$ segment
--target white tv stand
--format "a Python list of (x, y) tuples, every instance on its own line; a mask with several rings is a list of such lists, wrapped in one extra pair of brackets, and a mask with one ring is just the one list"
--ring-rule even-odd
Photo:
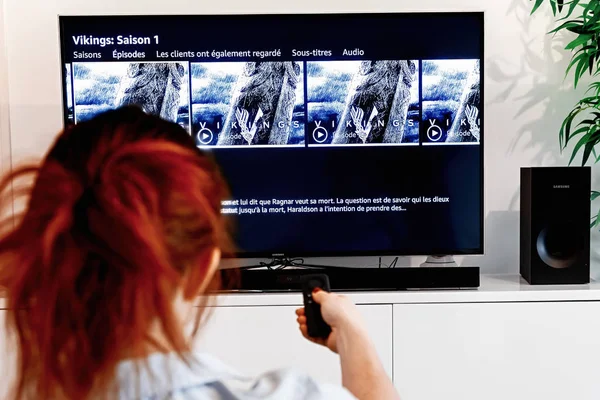
[[(577, 286), (530, 286), (515, 276), (483, 276), (479, 290), (455, 290), (384, 292), (356, 292), (347, 294), (360, 307), (384, 365), (404, 399), (419, 400), (564, 400), (596, 400), (600, 398), (600, 283)], [(337, 357), (327, 350), (308, 342), (301, 337), (296, 326), (294, 310), (301, 305), (301, 295), (297, 293), (278, 293), (274, 294), (229, 294), (221, 296), (211, 318), (199, 335), (197, 347), (222, 358), (244, 373), (255, 374), (271, 369), (290, 366), (309, 372), (322, 381), (340, 382), (340, 371)], [(10, 355), (0, 350), (0, 399), (2, 395), (3, 380), (11, 375)], [(4, 313), (0, 309), (0, 325)]]
[[(481, 289), (475, 290), (380, 292), (356, 292), (347, 294), (361, 309), (384, 365), (404, 399), (419, 400), (561, 400), (565, 399), (596, 400), (600, 398), (600, 283), (578, 286), (531, 286), (522, 282), (518, 276), (482, 276)], [(243, 371), (254, 374), (273, 368), (291, 366), (310, 372), (323, 381), (340, 382), (339, 364), (335, 355), (304, 340), (299, 334), (296, 326), (294, 310), (301, 305), (300, 293), (278, 293), (274, 294), (232, 294), (221, 296), (218, 307), (199, 341), (199, 347), (216, 354)]]

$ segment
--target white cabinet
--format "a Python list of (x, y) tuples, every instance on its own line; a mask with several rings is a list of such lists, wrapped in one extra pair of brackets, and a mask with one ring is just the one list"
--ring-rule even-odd
[(600, 396), (600, 302), (530, 302), (526, 303), (418, 304), (394, 304), (394, 382), (405, 400), (543, 400), (598, 400)]
[[(384, 366), (404, 400), (600, 400), (600, 283), (571, 287), (533, 287), (514, 280), (484, 277), (481, 289), (474, 291), (449, 291), (361, 292), (347, 294), (364, 315), (372, 338)], [(291, 367), (304, 371), (322, 382), (341, 383), (341, 375), (338, 356), (304, 339), (297, 328), (295, 312), (302, 298), (296, 293), (273, 294), (233, 294), (221, 296), (211, 316), (199, 332), (197, 349), (215, 355), (244, 374), (256, 375), (273, 369)], [(14, 346), (5, 349), (4, 322), (5, 312), (0, 307), (0, 399), (5, 399), (3, 392), (14, 373)]]
[[(342, 383), (338, 356), (327, 349), (309, 342), (302, 337), (297, 326), (294, 306), (258, 306), (256, 307), (217, 307), (207, 324), (199, 333), (198, 348), (202, 351), (210, 352), (243, 373), (252, 375), (278, 368), (292, 367), (308, 373), (322, 382)], [(392, 375), (392, 305), (364, 305), (359, 307), (366, 320), (380, 356), (388, 374)]]
[(5, 399), (7, 396), (7, 392), (12, 382), (14, 375), (15, 362), (14, 361), (14, 354), (11, 350), (11, 346), (8, 345), (8, 341), (6, 337), (5, 325), (5, 321), (7, 313), (5, 310), (0, 309), (0, 399)]
[[(198, 349), (215, 355), (241, 372), (254, 375), (273, 369), (291, 367), (304, 371), (322, 382), (341, 383), (341, 376), (338, 356), (323, 347), (309, 342), (301, 336), (296, 324), (295, 306), (258, 306), (256, 307), (216, 307), (206, 325), (200, 330), (198, 338)], [(392, 305), (364, 305), (359, 307), (368, 324), (379, 354), (388, 374), (392, 375)], [(5, 398), (4, 392), (14, 371), (13, 352), (5, 346), (6, 341), (4, 326), (5, 311), (0, 310), (0, 400)]]

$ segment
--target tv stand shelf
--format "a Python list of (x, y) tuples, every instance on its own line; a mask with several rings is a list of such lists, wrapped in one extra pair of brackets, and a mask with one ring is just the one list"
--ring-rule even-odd
[[(535, 286), (527, 284), (519, 275), (482, 275), (480, 289), (434, 290), (378, 291), (361, 291), (343, 292), (357, 304), (404, 304), (427, 303), (475, 303), (490, 302), (494, 303), (511, 302), (542, 302), (565, 301), (600, 301), (600, 282), (594, 282), (583, 285), (569, 285)], [(297, 292), (282, 293), (260, 292), (237, 292), (218, 295), (218, 305), (226, 307), (231, 306), (252, 306), (291, 305), (298, 306), (302, 304), (301, 294)]]

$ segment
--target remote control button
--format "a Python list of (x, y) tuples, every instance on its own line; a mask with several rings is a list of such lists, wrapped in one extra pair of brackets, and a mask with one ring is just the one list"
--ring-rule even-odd
[(312, 279), (309, 283), (309, 286), (313, 288), (320, 288), (322, 286), (322, 282), (321, 281), (316, 279)]

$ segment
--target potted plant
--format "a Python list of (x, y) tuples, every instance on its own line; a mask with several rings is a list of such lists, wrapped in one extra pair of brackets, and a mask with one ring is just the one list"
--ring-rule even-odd
[[(567, 32), (573, 37), (564, 49), (571, 53), (571, 59), (564, 76), (572, 76), (575, 89), (585, 75), (592, 78), (584, 97), (576, 103), (571, 111), (566, 115), (559, 132), (559, 139), (561, 151), (572, 148), (569, 162), (570, 166), (577, 155), (581, 154), (581, 165), (594, 164), (600, 162), (600, 151), (595, 150), (600, 141), (600, 0), (573, 0), (569, 1), (561, 0), (529, 0), (533, 3), (532, 14), (536, 12), (543, 4), (548, 3), (557, 22), (558, 26), (548, 33), (554, 35), (560, 33)], [(600, 226), (600, 210), (591, 218), (591, 227)], [(600, 191), (591, 191), (591, 201), (600, 197)]]

